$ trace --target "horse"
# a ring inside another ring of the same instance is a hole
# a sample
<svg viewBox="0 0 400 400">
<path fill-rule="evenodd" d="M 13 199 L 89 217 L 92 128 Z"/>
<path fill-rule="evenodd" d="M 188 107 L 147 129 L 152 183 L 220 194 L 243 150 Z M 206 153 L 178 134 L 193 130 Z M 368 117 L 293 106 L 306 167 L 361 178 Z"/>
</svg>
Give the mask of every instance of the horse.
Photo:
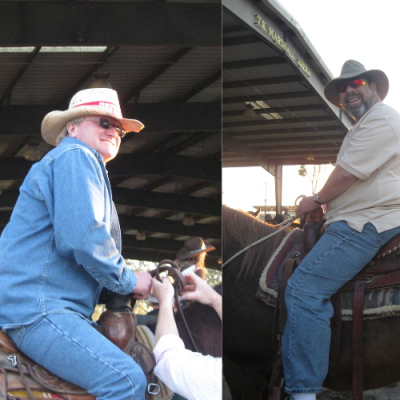
<svg viewBox="0 0 400 400">
<path fill-rule="evenodd" d="M 268 399 L 268 379 L 275 361 L 279 345 L 273 331 L 275 309 L 263 302 L 255 296 L 259 285 L 260 276 L 264 267 L 290 228 L 285 228 L 272 237 L 251 248 L 234 259 L 223 267 L 223 283 L 224 287 L 223 302 L 223 361 L 225 378 L 230 389 L 233 400 L 257 400 Z M 400 341 L 398 337 L 400 326 L 400 318 L 393 317 L 364 320 L 364 366 L 363 383 L 364 391 L 394 384 L 400 380 L 400 359 L 392 355 L 400 354 Z M 234 210 L 222 205 L 223 237 L 223 260 L 226 261 L 240 250 L 260 239 L 276 231 L 276 227 L 260 221 L 241 211 Z M 335 364 L 330 367 L 323 386 L 334 391 L 352 391 L 352 321 L 342 321 L 339 355 Z"/>
<path fill-rule="evenodd" d="M 191 302 L 190 304 L 182 308 L 182 311 L 198 351 L 199 352 L 204 355 L 210 355 L 214 357 L 222 357 L 222 323 L 216 311 L 211 307 L 198 302 Z M 185 344 L 185 348 L 192 351 L 196 351 L 196 349 L 193 345 L 185 328 L 183 319 L 179 313 L 176 310 L 174 313 L 175 321 L 177 325 L 179 335 Z M 156 323 L 147 323 L 146 326 L 155 334 Z M 221 283 L 214 288 L 219 293 L 221 293 Z"/>
</svg>

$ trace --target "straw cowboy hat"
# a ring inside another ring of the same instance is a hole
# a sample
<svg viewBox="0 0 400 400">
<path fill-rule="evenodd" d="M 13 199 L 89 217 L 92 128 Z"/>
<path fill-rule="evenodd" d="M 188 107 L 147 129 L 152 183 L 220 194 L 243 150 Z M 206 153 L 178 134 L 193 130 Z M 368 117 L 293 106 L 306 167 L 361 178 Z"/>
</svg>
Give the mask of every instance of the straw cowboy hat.
<svg viewBox="0 0 400 400">
<path fill-rule="evenodd" d="M 325 86 L 324 93 L 326 98 L 337 107 L 343 109 L 341 102 L 340 104 L 339 89 L 339 83 L 346 80 L 365 75 L 373 82 L 375 82 L 377 86 L 377 92 L 381 100 L 383 101 L 387 94 L 389 89 L 389 82 L 385 73 L 380 70 L 366 70 L 362 64 L 354 60 L 349 60 L 344 63 L 341 73 L 339 77 L 332 80 Z"/>
<path fill-rule="evenodd" d="M 122 118 L 122 115 L 117 92 L 115 90 L 107 88 L 93 88 L 79 91 L 71 99 L 68 110 L 64 111 L 53 111 L 47 114 L 43 119 L 41 129 L 42 135 L 46 142 L 54 146 L 58 146 L 57 138 L 64 130 L 68 122 L 88 115 L 112 117 L 121 123 L 123 129 L 128 132 L 138 132 L 145 127 L 140 121 Z"/>
<path fill-rule="evenodd" d="M 185 242 L 183 248 L 178 251 L 176 258 L 182 260 L 188 259 L 202 253 L 211 251 L 215 249 L 215 247 L 208 243 L 204 242 L 201 237 L 192 237 Z"/>
</svg>

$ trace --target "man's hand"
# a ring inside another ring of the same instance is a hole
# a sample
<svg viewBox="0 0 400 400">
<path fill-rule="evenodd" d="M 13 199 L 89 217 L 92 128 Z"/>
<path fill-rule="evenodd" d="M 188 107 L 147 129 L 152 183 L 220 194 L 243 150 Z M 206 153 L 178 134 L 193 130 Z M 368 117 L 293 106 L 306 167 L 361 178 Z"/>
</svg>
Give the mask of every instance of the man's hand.
<svg viewBox="0 0 400 400">
<path fill-rule="evenodd" d="M 134 272 L 137 278 L 137 283 L 135 288 L 132 293 L 132 296 L 137 300 L 147 299 L 149 296 L 151 292 L 152 288 L 152 278 L 150 274 L 146 272 Z"/>
<path fill-rule="evenodd" d="M 299 205 L 296 210 L 296 216 L 302 218 L 303 216 L 306 212 L 311 212 L 321 206 L 313 200 L 313 196 L 308 196 L 310 197 L 303 197 L 299 204 Z"/>
<path fill-rule="evenodd" d="M 157 299 L 161 307 L 165 305 L 172 307 L 174 303 L 174 289 L 171 283 L 168 278 L 169 277 L 164 277 L 161 284 L 156 278 L 153 278 L 153 293 L 154 295 Z"/>
</svg>

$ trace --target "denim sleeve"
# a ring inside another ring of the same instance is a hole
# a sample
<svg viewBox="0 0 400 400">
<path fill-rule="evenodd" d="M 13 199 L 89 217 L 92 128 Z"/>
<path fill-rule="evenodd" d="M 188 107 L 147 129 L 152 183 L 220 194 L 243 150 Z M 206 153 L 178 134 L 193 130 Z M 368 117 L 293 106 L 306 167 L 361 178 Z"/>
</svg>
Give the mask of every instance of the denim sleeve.
<svg viewBox="0 0 400 400">
<path fill-rule="evenodd" d="M 62 256 L 73 260 L 81 266 L 101 284 L 109 290 L 123 294 L 131 293 L 135 288 L 137 281 L 136 275 L 128 269 L 110 234 L 111 224 L 107 220 L 111 214 L 111 195 L 107 189 L 102 169 L 94 154 L 81 148 L 76 148 L 65 151 L 50 161 L 36 178 L 38 194 L 46 204 L 54 227 L 54 236 L 57 252 Z"/>
</svg>

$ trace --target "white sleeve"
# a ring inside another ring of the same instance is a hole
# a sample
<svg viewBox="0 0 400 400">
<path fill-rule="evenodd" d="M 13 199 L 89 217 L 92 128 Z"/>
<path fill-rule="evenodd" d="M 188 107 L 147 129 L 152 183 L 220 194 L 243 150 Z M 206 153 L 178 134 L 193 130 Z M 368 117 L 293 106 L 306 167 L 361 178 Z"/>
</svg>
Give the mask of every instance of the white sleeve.
<svg viewBox="0 0 400 400">
<path fill-rule="evenodd" d="M 177 335 L 166 335 L 161 337 L 154 349 L 154 353 L 157 364 L 155 370 L 156 376 L 174 392 L 184 397 L 188 400 L 222 400 L 222 359 L 204 355 L 187 350 L 184 347 L 183 341 Z"/>
</svg>

